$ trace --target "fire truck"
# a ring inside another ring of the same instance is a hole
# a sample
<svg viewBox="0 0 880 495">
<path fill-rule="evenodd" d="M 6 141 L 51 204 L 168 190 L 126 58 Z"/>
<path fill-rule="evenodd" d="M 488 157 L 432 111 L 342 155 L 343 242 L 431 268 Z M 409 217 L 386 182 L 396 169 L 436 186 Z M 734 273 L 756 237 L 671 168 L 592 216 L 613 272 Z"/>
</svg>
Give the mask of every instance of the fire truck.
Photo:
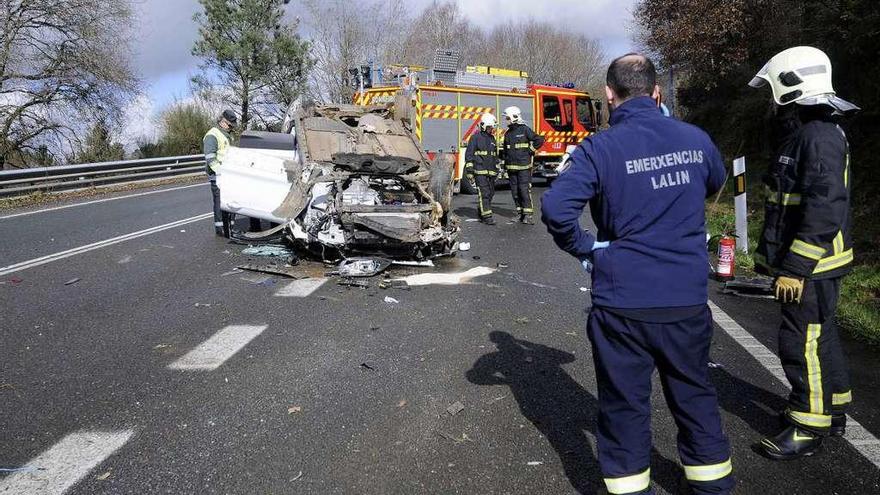
<svg viewBox="0 0 880 495">
<path fill-rule="evenodd" d="M 532 84 L 527 82 L 527 73 L 490 67 L 469 67 L 464 71 L 439 71 L 436 63 L 432 71 L 421 67 L 403 67 L 395 72 L 396 77 L 389 82 L 387 77 L 376 76 L 375 71 L 365 67 L 358 90 L 353 101 L 359 105 L 376 105 L 393 104 L 401 119 L 409 123 L 425 151 L 432 157 L 437 153 L 457 154 L 455 173 L 456 191 L 472 194 L 476 193 L 474 184 L 462 179 L 464 164 L 464 152 L 470 137 L 479 131 L 479 121 L 482 113 L 489 112 L 499 117 L 497 135 L 500 146 L 506 125 L 500 117 L 505 107 L 516 106 L 521 109 L 524 122 L 546 139 L 544 145 L 537 150 L 534 159 L 534 174 L 550 181 L 559 174 L 556 170 L 569 146 L 577 144 L 596 129 L 599 108 L 587 92 L 574 89 L 573 85 Z"/>
</svg>

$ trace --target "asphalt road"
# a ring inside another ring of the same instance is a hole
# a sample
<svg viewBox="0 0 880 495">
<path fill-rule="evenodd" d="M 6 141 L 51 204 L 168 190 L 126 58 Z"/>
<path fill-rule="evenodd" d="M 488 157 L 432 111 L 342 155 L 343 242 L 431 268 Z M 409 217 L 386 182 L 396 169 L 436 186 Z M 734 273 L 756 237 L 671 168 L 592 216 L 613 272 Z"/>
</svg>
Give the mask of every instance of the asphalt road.
<svg viewBox="0 0 880 495">
<path fill-rule="evenodd" d="M 595 457 L 595 377 L 584 330 L 589 282 L 575 261 L 558 251 L 542 227 L 506 223 L 513 215 L 508 191 L 500 190 L 496 209 L 502 220 L 495 228 L 464 221 L 464 237 L 473 248 L 430 268 L 394 268 L 394 276 L 488 268 L 497 270 L 463 284 L 415 286 L 408 290 L 342 287 L 333 278 L 308 284 L 232 271 L 245 260 L 240 247 L 215 237 L 208 218 L 0 276 L 0 468 L 36 470 L 0 475 L 0 493 L 138 494 L 151 493 L 285 494 L 290 493 L 598 493 L 602 483 Z M 722 367 L 713 370 L 741 494 L 880 494 L 880 470 L 852 444 L 840 438 L 827 440 L 819 456 L 778 464 L 755 454 L 751 445 L 776 429 L 775 411 L 783 407 L 786 388 L 739 342 L 718 326 L 711 355 Z M 0 263 L 3 267 L 201 214 L 211 210 L 208 187 L 195 187 L 0 219 Z M 880 436 L 878 352 L 847 341 L 853 372 L 853 417 L 875 436 Z M 676 430 L 660 393 L 655 392 L 653 479 L 659 493 L 680 493 L 683 485 L 675 447 Z M 712 287 L 712 301 L 767 348 L 775 349 L 776 308 L 772 302 L 723 296 Z M 457 196 L 459 214 L 472 218 L 474 197 Z M 321 278 L 322 267 L 309 264 L 302 269 Z M 464 409 L 454 414 L 445 411 L 458 401 Z"/>
</svg>

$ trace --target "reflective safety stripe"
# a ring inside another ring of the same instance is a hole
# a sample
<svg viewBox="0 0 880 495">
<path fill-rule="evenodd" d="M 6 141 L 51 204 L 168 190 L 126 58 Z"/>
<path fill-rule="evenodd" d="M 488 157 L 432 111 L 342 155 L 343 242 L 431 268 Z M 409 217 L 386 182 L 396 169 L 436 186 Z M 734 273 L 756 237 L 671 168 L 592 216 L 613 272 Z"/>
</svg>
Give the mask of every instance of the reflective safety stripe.
<svg viewBox="0 0 880 495">
<path fill-rule="evenodd" d="M 514 148 L 518 149 L 525 148 L 529 148 L 531 147 L 530 143 L 516 143 L 514 146 Z"/>
<path fill-rule="evenodd" d="M 685 473 L 687 479 L 693 481 L 712 481 L 720 479 L 730 475 L 732 471 L 732 465 L 730 459 L 723 461 L 725 462 L 709 465 L 691 466 L 685 465 L 683 466 Z"/>
<path fill-rule="evenodd" d="M 478 156 L 486 156 L 493 155 L 496 153 L 493 151 L 475 151 L 474 154 Z"/>
<path fill-rule="evenodd" d="M 497 172 L 496 171 L 484 170 L 477 170 L 474 172 L 477 176 L 478 175 L 497 176 Z"/>
<path fill-rule="evenodd" d="M 805 242 L 798 239 L 795 239 L 790 248 L 791 252 L 810 259 L 816 260 L 820 260 L 827 250 L 820 247 Z"/>
<path fill-rule="evenodd" d="M 833 242 L 834 255 L 839 254 L 843 252 L 844 248 L 844 241 L 842 231 L 839 231 Z"/>
<path fill-rule="evenodd" d="M 534 213 L 534 209 L 532 208 L 522 208 L 523 213 L 530 214 Z"/>
<path fill-rule="evenodd" d="M 826 272 L 846 265 L 852 262 L 854 258 L 853 251 L 854 250 L 850 249 L 841 253 L 824 258 L 819 261 L 813 272 L 815 274 Z"/>
<path fill-rule="evenodd" d="M 223 222 L 214 222 L 214 226 L 217 227 L 221 227 L 223 226 Z"/>
<path fill-rule="evenodd" d="M 614 478 L 604 478 L 607 489 L 610 494 L 625 494 L 637 492 L 645 490 L 650 486 L 650 467 L 641 473 L 629 476 Z"/>
<path fill-rule="evenodd" d="M 517 171 L 518 170 L 526 170 L 531 168 L 532 166 L 529 164 L 508 164 L 504 166 L 507 168 L 505 169 Z"/>
<path fill-rule="evenodd" d="M 852 394 L 850 390 L 846 392 L 837 394 L 833 394 L 832 399 L 832 405 L 838 406 L 839 405 L 844 405 L 852 402 Z"/>
<path fill-rule="evenodd" d="M 781 205 L 787 206 L 800 205 L 802 200 L 801 194 L 797 193 L 783 193 L 782 198 Z M 779 193 L 770 189 L 769 187 L 766 188 L 768 195 L 767 199 L 769 203 L 776 204 L 780 204 L 779 197 Z"/>
<path fill-rule="evenodd" d="M 807 382 L 810 412 L 814 414 L 824 414 L 821 367 L 818 355 L 818 340 L 821 334 L 821 324 L 808 324 L 805 346 L 805 357 L 807 373 Z"/>
<path fill-rule="evenodd" d="M 831 415 L 817 414 L 795 411 L 788 411 L 788 414 L 791 419 L 796 422 L 803 425 L 821 428 L 831 427 Z"/>
</svg>

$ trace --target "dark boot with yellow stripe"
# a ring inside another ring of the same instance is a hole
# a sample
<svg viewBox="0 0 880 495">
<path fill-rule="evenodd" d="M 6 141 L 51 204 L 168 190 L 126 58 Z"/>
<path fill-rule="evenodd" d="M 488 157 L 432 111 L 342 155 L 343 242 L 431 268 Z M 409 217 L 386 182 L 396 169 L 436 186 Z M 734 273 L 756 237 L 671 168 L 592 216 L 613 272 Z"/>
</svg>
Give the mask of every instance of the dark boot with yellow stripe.
<svg viewBox="0 0 880 495">
<path fill-rule="evenodd" d="M 763 439 L 760 444 L 760 448 L 765 455 L 774 460 L 791 460 L 812 455 L 821 447 L 822 441 L 822 437 L 793 425 L 789 425 L 778 434 L 772 437 Z"/>
<path fill-rule="evenodd" d="M 830 426 L 829 435 L 831 436 L 842 437 L 845 435 L 847 418 L 844 413 L 832 413 L 831 428 Z"/>
</svg>

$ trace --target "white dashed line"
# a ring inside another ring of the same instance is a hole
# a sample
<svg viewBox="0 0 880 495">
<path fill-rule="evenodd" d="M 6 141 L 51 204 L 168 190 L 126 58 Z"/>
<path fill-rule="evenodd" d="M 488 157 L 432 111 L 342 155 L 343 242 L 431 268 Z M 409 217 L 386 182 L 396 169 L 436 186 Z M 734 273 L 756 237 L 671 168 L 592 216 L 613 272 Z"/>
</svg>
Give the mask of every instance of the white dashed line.
<svg viewBox="0 0 880 495">
<path fill-rule="evenodd" d="M 327 280 L 327 278 L 306 278 L 292 281 L 292 282 L 278 290 L 274 295 L 278 297 L 289 297 L 304 298 L 309 296 L 324 284 Z"/>
<path fill-rule="evenodd" d="M 104 432 L 90 431 L 73 433 L 65 437 L 48 450 L 31 460 L 27 465 L 28 471 L 14 473 L 4 478 L 0 478 L 0 493 L 22 495 L 61 495 L 127 442 L 133 434 L 132 429 L 114 432 Z"/>
<path fill-rule="evenodd" d="M 781 364 L 777 356 L 750 334 L 741 326 L 714 303 L 709 301 L 709 306 L 713 314 L 713 318 L 718 326 L 734 339 L 768 371 L 784 385 L 788 387 L 788 383 Z M 877 467 L 880 468 L 880 441 L 870 432 L 848 415 L 845 439 L 866 458 Z"/>
<path fill-rule="evenodd" d="M 138 231 L 75 248 L 0 268 L 0 276 L 5 275 L 52 262 L 119 243 L 129 240 L 149 235 L 212 217 L 214 213 L 207 213 Z"/>
<path fill-rule="evenodd" d="M 37 210 L 23 212 L 1 216 L 0 217 L 1 220 L 59 210 L 88 205 L 142 196 L 172 191 L 189 188 L 209 185 L 206 181 L 205 183 L 183 186 L 145 192 L 96 200 L 70 204 Z"/>
<path fill-rule="evenodd" d="M 216 369 L 240 350 L 252 340 L 263 332 L 268 326 L 237 325 L 239 326 L 228 326 L 222 329 L 209 339 L 170 365 L 169 369 L 184 370 L 210 371 Z"/>
</svg>

